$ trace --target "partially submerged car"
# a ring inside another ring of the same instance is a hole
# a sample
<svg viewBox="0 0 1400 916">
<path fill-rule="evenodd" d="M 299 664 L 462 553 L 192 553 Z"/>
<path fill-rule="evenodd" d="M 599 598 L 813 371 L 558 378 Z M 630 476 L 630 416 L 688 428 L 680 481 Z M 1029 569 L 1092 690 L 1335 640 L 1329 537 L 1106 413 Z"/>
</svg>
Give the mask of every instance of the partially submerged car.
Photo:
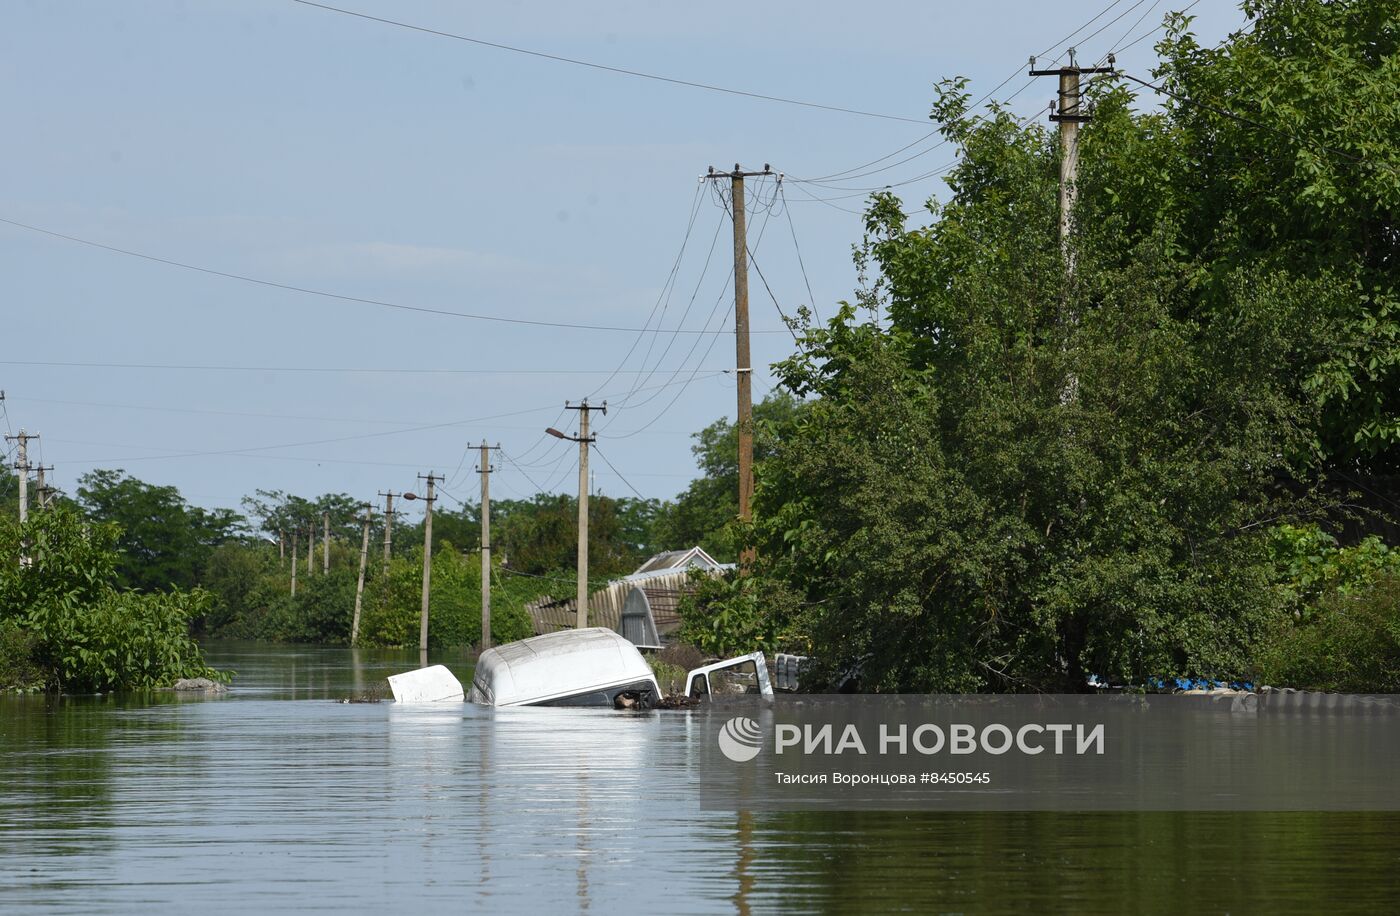
<svg viewBox="0 0 1400 916">
<path fill-rule="evenodd" d="M 466 700 L 487 706 L 567 706 L 644 709 L 657 705 L 663 695 L 650 666 L 635 645 L 610 628 L 589 628 L 580 630 L 564 630 L 495 647 L 481 653 Z M 773 696 L 763 655 L 756 653 L 698 668 L 687 674 L 686 693 L 695 699 L 727 694 L 756 694 L 769 698 Z M 440 664 L 388 678 L 396 702 L 446 702 L 463 700 L 462 685 Z"/>
</svg>

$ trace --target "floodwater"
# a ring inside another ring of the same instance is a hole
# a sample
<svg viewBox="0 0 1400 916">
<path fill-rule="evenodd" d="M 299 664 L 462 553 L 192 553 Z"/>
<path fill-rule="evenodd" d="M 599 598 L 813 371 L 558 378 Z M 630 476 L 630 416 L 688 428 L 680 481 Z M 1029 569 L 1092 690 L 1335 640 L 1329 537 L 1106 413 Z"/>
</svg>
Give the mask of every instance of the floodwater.
<svg viewBox="0 0 1400 916">
<path fill-rule="evenodd" d="M 536 709 L 493 711 L 464 704 L 434 708 L 335 703 L 417 663 L 416 654 L 212 643 L 205 650 L 212 664 L 238 671 L 232 692 L 222 697 L 0 697 L 0 912 L 98 912 L 574 912 L 670 914 L 728 912 L 881 912 L 1015 913 L 1075 911 L 1191 913 L 1394 912 L 1400 909 L 1400 815 L 1391 813 L 910 814 L 829 812 L 778 814 L 701 811 L 695 788 L 698 730 L 688 712 L 642 714 Z M 471 671 L 459 656 L 441 660 L 467 682 Z"/>
</svg>

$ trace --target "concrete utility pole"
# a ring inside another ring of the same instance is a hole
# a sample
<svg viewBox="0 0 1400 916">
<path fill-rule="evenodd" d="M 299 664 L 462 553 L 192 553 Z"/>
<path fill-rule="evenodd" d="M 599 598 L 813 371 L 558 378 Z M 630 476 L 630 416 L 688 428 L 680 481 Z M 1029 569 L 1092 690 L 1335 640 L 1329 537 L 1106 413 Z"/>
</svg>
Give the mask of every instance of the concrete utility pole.
<svg viewBox="0 0 1400 916">
<path fill-rule="evenodd" d="M 323 522 L 323 575 L 328 575 L 329 571 L 330 551 L 330 535 L 329 512 L 323 512 L 322 520 Z"/>
<path fill-rule="evenodd" d="M 39 509 L 44 510 L 48 508 L 50 500 L 48 500 L 53 489 L 46 484 L 45 472 L 54 470 L 53 466 L 44 467 L 42 464 L 37 467 L 37 500 Z"/>
<path fill-rule="evenodd" d="M 428 645 L 432 542 L 432 510 L 435 499 L 434 490 L 436 482 L 444 479 L 430 471 L 429 475 L 418 475 L 419 479 L 427 481 L 426 496 L 422 497 L 425 503 L 424 538 L 424 552 L 421 603 L 419 653 L 426 653 Z M 412 493 L 401 494 L 406 501 L 421 498 Z"/>
<path fill-rule="evenodd" d="M 351 641 L 352 647 L 357 645 L 359 627 L 361 618 L 362 600 L 366 573 L 370 527 L 372 519 L 373 503 L 366 502 L 362 505 L 365 512 L 362 529 L 362 543 L 352 626 Z"/>
<path fill-rule="evenodd" d="M 28 460 L 28 441 L 39 438 L 38 434 L 30 435 L 22 428 L 16 436 L 6 436 L 6 441 L 17 441 L 17 457 L 16 468 L 19 480 L 19 499 L 18 510 L 20 523 L 25 524 L 28 519 L 28 476 L 31 469 Z M 28 552 L 29 543 L 26 539 L 21 542 L 20 549 L 19 564 L 21 568 L 27 568 L 32 564 Z"/>
<path fill-rule="evenodd" d="M 383 547 L 384 561 L 387 565 L 391 556 L 391 546 L 392 530 L 395 513 L 393 507 L 393 501 L 395 497 L 401 495 L 391 491 L 385 492 L 381 490 L 378 494 L 386 499 L 385 512 L 385 527 Z"/>
<path fill-rule="evenodd" d="M 736 431 L 738 440 L 739 518 L 743 523 L 752 519 L 753 464 L 752 376 L 747 272 L 748 260 L 746 237 L 746 223 L 744 178 L 773 175 L 768 163 L 762 171 L 744 171 L 737 162 L 732 173 L 717 172 L 712 166 L 706 177 L 712 179 L 728 177 L 731 183 L 733 235 L 736 354 L 737 403 Z M 741 568 L 749 566 L 754 558 L 754 552 L 747 548 L 741 556 Z"/>
<path fill-rule="evenodd" d="M 313 571 L 313 556 L 315 536 L 314 523 L 308 524 L 306 545 L 307 549 L 306 560 L 306 569 L 307 579 L 311 578 Z"/>
<path fill-rule="evenodd" d="M 297 573 L 299 561 L 297 551 L 297 528 L 292 529 L 291 546 L 291 578 L 290 593 L 293 598 L 296 594 L 297 584 Z"/>
<path fill-rule="evenodd" d="M 1114 55 L 1108 55 L 1108 67 L 1080 68 L 1075 61 L 1075 48 L 1069 50 L 1069 66 L 1060 69 L 1040 70 L 1035 69 L 1036 58 L 1031 56 L 1029 76 L 1058 76 L 1059 90 L 1055 113 L 1050 114 L 1050 120 L 1058 122 L 1061 155 L 1059 193 L 1060 215 L 1060 239 L 1070 274 L 1074 271 L 1073 255 L 1069 242 L 1072 226 L 1073 209 L 1076 197 L 1079 131 L 1080 125 L 1092 119 L 1082 108 L 1082 91 L 1080 80 L 1082 74 L 1114 73 Z"/>
<path fill-rule="evenodd" d="M 569 436 L 552 428 L 546 429 L 547 433 L 561 439 L 577 442 L 580 446 L 579 467 L 577 591 L 576 598 L 576 629 L 585 629 L 588 625 L 588 515 L 589 499 L 588 444 L 596 439 L 589 435 L 590 412 L 597 409 L 606 415 L 607 409 L 606 401 L 599 407 L 591 406 L 585 398 L 580 405 L 572 405 L 566 401 L 566 409 L 580 411 L 579 436 Z"/>
<path fill-rule="evenodd" d="M 12 436 L 6 435 L 6 441 L 17 441 L 16 469 L 18 473 L 19 493 L 19 520 L 22 524 L 28 521 L 28 489 L 30 466 L 28 462 L 28 443 L 32 440 L 40 437 L 36 434 L 27 434 L 22 427 L 17 435 Z"/>
<path fill-rule="evenodd" d="M 490 448 L 483 439 L 480 448 L 479 468 L 481 476 L 480 540 L 481 548 L 481 601 L 482 605 L 480 650 L 484 650 L 491 647 L 491 551 L 489 477 L 492 470 L 490 463 Z M 495 448 L 499 450 L 499 443 Z"/>
<path fill-rule="evenodd" d="M 279 528 L 278 533 L 279 559 L 279 566 L 284 562 L 286 557 L 285 544 L 285 532 Z"/>
</svg>

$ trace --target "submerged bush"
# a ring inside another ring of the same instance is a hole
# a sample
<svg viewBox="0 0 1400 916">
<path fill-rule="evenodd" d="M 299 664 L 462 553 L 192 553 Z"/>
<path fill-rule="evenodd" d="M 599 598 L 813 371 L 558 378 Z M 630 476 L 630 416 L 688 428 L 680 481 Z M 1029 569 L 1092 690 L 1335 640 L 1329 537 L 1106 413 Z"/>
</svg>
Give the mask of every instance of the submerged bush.
<svg viewBox="0 0 1400 916">
<path fill-rule="evenodd" d="M 0 691 L 13 690 L 29 690 L 42 688 L 45 680 L 44 673 L 34 660 L 37 643 L 35 635 L 11 620 L 0 620 Z"/>
<path fill-rule="evenodd" d="M 35 514 L 24 526 L 7 520 L 0 524 L 0 682 L 0 687 L 44 687 L 69 691 L 103 691 L 164 686 L 184 677 L 225 677 L 206 665 L 188 630 L 191 618 L 206 613 L 211 597 L 203 591 L 142 594 L 116 589 L 116 530 L 114 526 L 85 523 L 77 513 L 61 506 Z"/>
<path fill-rule="evenodd" d="M 1400 575 L 1385 574 L 1363 588 L 1336 589 L 1316 605 L 1310 614 L 1278 632 L 1262 646 L 1258 656 L 1259 677 L 1263 683 L 1309 690 L 1400 693 Z"/>
<path fill-rule="evenodd" d="M 285 561 L 279 562 L 274 548 L 266 548 L 257 559 L 249 560 L 246 548 L 240 556 L 214 557 L 211 566 L 218 576 L 211 584 L 218 592 L 214 610 L 207 617 L 209 634 L 228 637 L 292 643 L 347 644 L 350 640 L 358 572 L 358 555 L 327 573 L 300 569 L 296 596 L 290 595 L 290 569 Z M 422 561 L 420 551 L 385 562 L 376 557 L 369 562 L 362 602 L 360 645 L 385 647 L 417 647 L 421 609 Z M 430 644 L 434 647 L 474 645 L 480 641 L 480 556 L 462 554 L 445 541 L 434 551 L 430 608 Z M 537 580 L 505 578 L 493 583 L 493 642 L 511 641 L 531 635 L 532 627 L 523 605 L 541 592 Z"/>
</svg>

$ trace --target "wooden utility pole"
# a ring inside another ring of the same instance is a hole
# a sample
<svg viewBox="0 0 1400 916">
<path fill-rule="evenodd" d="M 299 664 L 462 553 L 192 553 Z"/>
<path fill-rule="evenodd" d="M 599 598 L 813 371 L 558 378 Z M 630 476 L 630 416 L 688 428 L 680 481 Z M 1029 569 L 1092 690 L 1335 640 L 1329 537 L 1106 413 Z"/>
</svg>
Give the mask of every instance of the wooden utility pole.
<svg viewBox="0 0 1400 916">
<path fill-rule="evenodd" d="M 1059 80 L 1058 99 L 1050 120 L 1058 123 L 1061 154 L 1059 192 L 1060 218 L 1059 223 L 1060 239 L 1069 273 L 1074 271 L 1073 254 L 1069 242 L 1073 226 L 1072 222 L 1076 191 L 1080 125 L 1092 119 L 1082 107 L 1082 89 L 1079 78 L 1084 74 L 1114 73 L 1114 55 L 1108 55 L 1108 67 L 1078 67 L 1075 58 L 1075 48 L 1068 51 L 1069 65 L 1065 68 L 1042 70 L 1035 69 L 1036 58 L 1031 56 L 1029 76 L 1057 76 Z"/>
<path fill-rule="evenodd" d="M 718 172 L 711 167 L 707 177 L 713 179 L 728 177 L 730 181 L 733 233 L 737 400 L 738 478 L 739 519 L 745 523 L 752 520 L 753 462 L 752 372 L 750 349 L 750 330 L 748 292 L 745 193 L 744 178 L 772 175 L 771 167 L 766 163 L 762 171 L 744 171 L 737 162 L 732 172 Z M 753 549 L 746 549 L 741 556 L 741 569 L 751 566 L 754 557 Z"/>
<path fill-rule="evenodd" d="M 323 511 L 323 575 L 328 575 L 329 571 L 330 551 L 330 536 L 329 515 L 329 511 Z"/>
<path fill-rule="evenodd" d="M 366 572 L 370 529 L 374 504 L 367 502 L 362 505 L 365 512 L 362 529 L 362 544 L 352 625 L 351 640 L 352 647 L 357 645 L 359 627 L 361 618 L 362 600 Z"/>
<path fill-rule="evenodd" d="M 490 448 L 483 439 L 480 446 L 481 502 L 480 510 L 481 582 L 481 636 L 479 648 L 483 651 L 491 647 L 491 550 L 489 476 L 492 470 L 490 463 Z M 495 448 L 500 449 L 499 443 Z"/>
<path fill-rule="evenodd" d="M 28 518 L 28 489 L 30 466 L 28 462 L 28 443 L 32 440 L 40 437 L 36 434 L 27 434 L 22 427 L 17 435 L 12 436 L 6 435 L 6 441 L 17 441 L 17 451 L 15 468 L 18 473 L 19 495 L 18 511 L 20 524 L 27 522 Z"/>
<path fill-rule="evenodd" d="M 425 503 L 424 536 L 424 552 L 422 581 L 419 653 L 426 653 L 428 644 L 430 591 L 431 577 L 432 536 L 432 511 L 435 498 L 434 492 L 435 482 L 445 479 L 430 472 L 427 476 L 419 474 L 418 478 L 427 482 L 425 497 L 421 497 Z M 403 499 L 412 500 L 421 498 L 412 493 L 403 493 Z"/>
<path fill-rule="evenodd" d="M 383 546 L 384 561 L 387 566 L 391 556 L 391 548 L 392 530 L 395 514 L 393 507 L 393 501 L 395 497 L 401 495 L 391 491 L 385 492 L 381 490 L 378 494 L 386 499 L 385 512 L 385 528 Z"/>
<path fill-rule="evenodd" d="M 566 409 L 578 410 L 579 414 L 579 434 L 574 439 L 579 445 L 578 546 L 576 608 L 576 628 L 581 630 L 588 626 L 588 609 L 589 587 L 588 578 L 589 556 L 589 473 L 588 469 L 589 455 L 589 444 L 596 438 L 589 435 L 590 416 L 591 410 L 599 410 L 606 415 L 607 409 L 606 401 L 601 407 L 592 407 L 585 398 L 580 405 L 569 405 L 566 401 Z"/>
<path fill-rule="evenodd" d="M 297 528 L 293 528 L 291 540 L 291 578 L 290 593 L 293 598 L 296 594 L 297 584 L 297 573 L 299 561 L 297 550 Z"/>
<path fill-rule="evenodd" d="M 590 412 L 598 409 L 606 415 L 607 409 L 606 401 L 599 407 L 591 406 L 585 398 L 579 405 L 565 404 L 566 409 L 580 411 L 579 435 L 570 437 L 557 429 L 546 428 L 547 433 L 558 438 L 576 442 L 580 445 L 579 466 L 577 593 L 576 610 L 576 628 L 587 628 L 588 608 L 588 512 L 589 501 L 588 444 L 596 439 L 589 435 Z"/>
</svg>

